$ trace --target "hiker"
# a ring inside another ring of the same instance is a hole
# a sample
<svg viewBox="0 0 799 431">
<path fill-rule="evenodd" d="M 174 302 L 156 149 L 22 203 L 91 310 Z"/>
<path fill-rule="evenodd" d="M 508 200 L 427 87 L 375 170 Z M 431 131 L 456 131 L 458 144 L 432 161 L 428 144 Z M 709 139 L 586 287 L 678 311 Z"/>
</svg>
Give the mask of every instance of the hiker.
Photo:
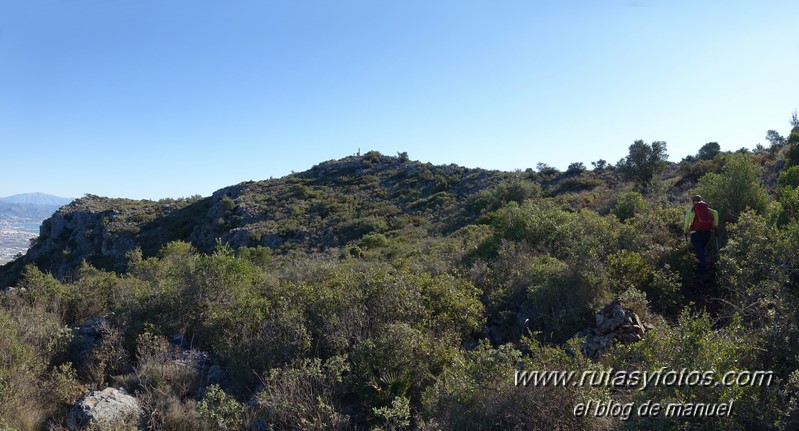
<svg viewBox="0 0 799 431">
<path fill-rule="evenodd" d="M 718 212 L 710 208 L 707 203 L 703 201 L 701 196 L 695 194 L 691 199 L 693 204 L 691 209 L 686 212 L 684 219 L 684 233 L 687 241 L 690 232 L 690 240 L 696 255 L 699 261 L 699 265 L 698 269 L 703 280 L 709 279 L 705 253 L 705 249 L 707 244 L 711 238 L 711 231 L 715 231 L 718 225 Z"/>
</svg>

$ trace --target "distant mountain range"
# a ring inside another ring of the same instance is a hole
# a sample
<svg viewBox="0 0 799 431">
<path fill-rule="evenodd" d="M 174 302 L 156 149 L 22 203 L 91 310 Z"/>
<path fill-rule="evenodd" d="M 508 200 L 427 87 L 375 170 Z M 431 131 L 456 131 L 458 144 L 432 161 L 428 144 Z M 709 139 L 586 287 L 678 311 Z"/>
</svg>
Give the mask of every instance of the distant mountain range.
<svg viewBox="0 0 799 431">
<path fill-rule="evenodd" d="M 74 199 L 70 198 L 66 198 L 37 192 L 33 193 L 24 193 L 0 198 L 1 203 L 2 202 L 13 204 L 33 204 L 38 205 L 61 206 L 69 203 Z"/>
</svg>

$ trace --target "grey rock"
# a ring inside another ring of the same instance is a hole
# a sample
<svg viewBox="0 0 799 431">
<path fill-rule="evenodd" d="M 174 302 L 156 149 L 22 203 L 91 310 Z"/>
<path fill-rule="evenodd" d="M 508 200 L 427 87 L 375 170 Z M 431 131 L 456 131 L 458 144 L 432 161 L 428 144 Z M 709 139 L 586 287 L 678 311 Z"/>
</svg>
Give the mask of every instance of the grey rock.
<svg viewBox="0 0 799 431">
<path fill-rule="evenodd" d="M 221 384 L 226 377 L 226 374 L 222 368 L 218 365 L 214 364 L 207 368 L 206 373 L 206 380 L 208 384 Z"/>
<path fill-rule="evenodd" d="M 604 308 L 596 317 L 597 327 L 597 331 L 601 334 L 606 334 L 613 331 L 625 322 L 626 314 L 625 316 L 625 311 L 618 300 L 614 300 L 606 306 Z"/>
<path fill-rule="evenodd" d="M 272 248 L 277 248 L 281 246 L 284 242 L 283 238 L 279 235 L 275 233 L 266 233 L 261 236 L 261 245 L 266 246 Z"/>
<path fill-rule="evenodd" d="M 81 359 L 85 359 L 93 349 L 102 344 L 103 340 L 111 331 L 110 325 L 105 316 L 100 316 L 91 318 L 85 320 L 82 326 L 74 329 L 78 356 Z"/>
<path fill-rule="evenodd" d="M 248 429 L 251 431 L 270 431 L 270 428 L 266 422 L 262 419 L 258 419 L 251 424 Z"/>
<path fill-rule="evenodd" d="M 93 429 L 98 431 L 113 430 L 144 430 L 144 412 L 135 398 L 129 395 L 122 390 L 109 387 L 100 391 L 94 391 L 76 403 L 70 411 L 67 418 L 67 427 L 71 430 Z"/>
<path fill-rule="evenodd" d="M 163 358 L 163 360 L 171 362 L 181 366 L 192 366 L 197 375 L 204 379 L 207 384 L 221 384 L 226 377 L 226 374 L 220 366 L 214 363 L 211 353 L 190 348 L 191 343 L 181 334 L 175 334 L 170 339 L 170 348 Z"/>
</svg>

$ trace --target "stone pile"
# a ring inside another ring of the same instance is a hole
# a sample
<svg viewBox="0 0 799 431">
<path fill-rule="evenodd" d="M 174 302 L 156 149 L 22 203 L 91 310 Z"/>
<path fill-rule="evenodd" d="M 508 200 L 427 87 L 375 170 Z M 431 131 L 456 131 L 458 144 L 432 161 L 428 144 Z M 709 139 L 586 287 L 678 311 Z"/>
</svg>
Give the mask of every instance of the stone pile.
<svg viewBox="0 0 799 431">
<path fill-rule="evenodd" d="M 596 316 L 596 326 L 580 334 L 586 337 L 585 342 L 581 344 L 581 350 L 587 356 L 593 359 L 597 359 L 605 353 L 618 342 L 626 345 L 642 340 L 646 332 L 654 327 L 652 325 L 642 322 L 638 315 L 630 310 L 624 309 L 621 302 L 617 299 L 606 305 Z"/>
</svg>

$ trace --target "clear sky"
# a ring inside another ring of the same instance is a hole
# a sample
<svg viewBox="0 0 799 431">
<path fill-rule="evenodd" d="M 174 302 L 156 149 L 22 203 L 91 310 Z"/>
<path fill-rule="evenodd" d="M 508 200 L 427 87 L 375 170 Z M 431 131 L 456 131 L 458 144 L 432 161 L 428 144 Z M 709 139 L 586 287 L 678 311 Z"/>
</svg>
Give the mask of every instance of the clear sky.
<svg viewBox="0 0 799 431">
<path fill-rule="evenodd" d="M 154 199 L 209 194 L 224 186 L 303 171 L 320 162 L 374 149 L 390 156 L 405 150 L 413 160 L 503 170 L 526 169 L 542 162 L 564 170 L 570 162 L 619 161 L 635 139 L 667 141 L 670 159 L 677 161 L 713 140 L 726 151 L 763 143 L 768 129 L 787 135 L 791 113 L 799 107 L 799 0 L 638 0 L 520 1 L 496 0 L 5 0 L 0 2 L 0 196 L 37 191 L 75 198 L 87 193 L 106 196 Z"/>
</svg>

